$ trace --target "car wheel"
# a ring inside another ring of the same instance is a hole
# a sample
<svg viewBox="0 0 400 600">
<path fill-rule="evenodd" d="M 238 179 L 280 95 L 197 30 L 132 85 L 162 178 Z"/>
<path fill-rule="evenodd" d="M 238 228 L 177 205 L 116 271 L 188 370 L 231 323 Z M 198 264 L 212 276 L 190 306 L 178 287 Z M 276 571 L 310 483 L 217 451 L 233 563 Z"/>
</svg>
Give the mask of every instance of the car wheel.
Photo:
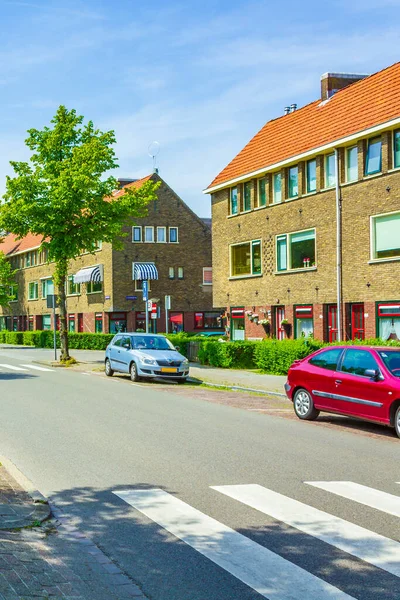
<svg viewBox="0 0 400 600">
<path fill-rule="evenodd" d="M 105 372 L 106 376 L 110 376 L 109 377 L 113 376 L 114 372 L 111 367 L 111 365 L 109 359 L 106 359 L 105 364 Z"/>
<path fill-rule="evenodd" d="M 136 362 L 132 362 L 130 366 L 130 375 L 131 381 L 136 382 L 139 380 L 138 372 L 137 371 L 137 367 L 135 363 Z"/>
<path fill-rule="evenodd" d="M 400 438 L 400 405 L 396 410 L 394 423 L 395 427 L 395 430 L 398 437 Z"/>
<path fill-rule="evenodd" d="M 303 420 L 315 420 L 318 416 L 320 411 L 315 408 L 311 395 L 306 389 L 300 388 L 295 393 L 293 401 L 295 414 L 297 415 L 297 417 Z"/>
<path fill-rule="evenodd" d="M 180 378 L 182 379 L 178 379 L 175 381 L 179 384 L 183 384 L 186 383 L 186 378 Z"/>
</svg>

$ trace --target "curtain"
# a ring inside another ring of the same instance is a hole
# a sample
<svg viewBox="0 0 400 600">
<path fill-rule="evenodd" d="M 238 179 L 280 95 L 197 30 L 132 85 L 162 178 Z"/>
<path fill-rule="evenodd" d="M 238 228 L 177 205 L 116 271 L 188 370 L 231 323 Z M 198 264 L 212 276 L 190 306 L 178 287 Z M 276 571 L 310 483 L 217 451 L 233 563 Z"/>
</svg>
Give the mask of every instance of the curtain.
<svg viewBox="0 0 400 600">
<path fill-rule="evenodd" d="M 399 341 L 400 339 L 400 318 L 394 318 L 393 321 L 393 327 L 395 332 L 398 339 Z"/>
<path fill-rule="evenodd" d="M 379 321 L 380 338 L 384 340 L 384 341 L 388 340 L 391 334 L 393 328 L 392 325 L 392 319 L 390 318 L 380 318 Z"/>
</svg>

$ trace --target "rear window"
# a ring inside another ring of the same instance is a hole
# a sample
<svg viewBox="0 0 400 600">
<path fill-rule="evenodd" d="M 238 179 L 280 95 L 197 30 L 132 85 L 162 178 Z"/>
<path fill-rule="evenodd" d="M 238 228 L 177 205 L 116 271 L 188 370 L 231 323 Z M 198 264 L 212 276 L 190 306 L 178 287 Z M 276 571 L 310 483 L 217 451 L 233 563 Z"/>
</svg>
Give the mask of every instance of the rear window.
<svg viewBox="0 0 400 600">
<path fill-rule="evenodd" d="M 311 364 L 314 366 L 334 371 L 336 370 L 338 362 L 343 350 L 339 348 L 340 349 L 331 349 L 323 351 L 313 357 L 309 360 L 309 364 Z"/>
<path fill-rule="evenodd" d="M 396 377 L 400 377 L 400 350 L 396 350 L 394 351 L 377 351 L 380 357 L 388 370 Z"/>
</svg>

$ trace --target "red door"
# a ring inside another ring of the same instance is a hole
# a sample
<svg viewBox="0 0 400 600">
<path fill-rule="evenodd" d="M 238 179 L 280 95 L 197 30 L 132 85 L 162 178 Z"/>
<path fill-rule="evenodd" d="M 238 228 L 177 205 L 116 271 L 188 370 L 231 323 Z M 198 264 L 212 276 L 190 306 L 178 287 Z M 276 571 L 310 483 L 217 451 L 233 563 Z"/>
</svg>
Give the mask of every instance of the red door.
<svg viewBox="0 0 400 600">
<path fill-rule="evenodd" d="M 337 309 L 337 304 L 333 305 L 328 305 L 328 341 L 333 342 L 337 341 L 338 337 L 338 332 Z"/>
<path fill-rule="evenodd" d="M 84 314 L 80 313 L 78 315 L 78 332 L 83 332 L 83 315 Z"/>
<path fill-rule="evenodd" d="M 363 340 L 365 336 L 364 319 L 364 306 L 361 302 L 360 304 L 353 304 L 351 307 L 351 312 L 352 334 L 352 339 L 354 340 L 358 339 L 359 340 Z"/>
<path fill-rule="evenodd" d="M 278 307 L 275 307 L 275 327 L 276 337 L 278 340 L 282 340 L 286 337 L 285 336 L 284 330 L 282 325 L 282 321 L 285 317 L 285 308 L 280 306 L 276 306 Z"/>
</svg>

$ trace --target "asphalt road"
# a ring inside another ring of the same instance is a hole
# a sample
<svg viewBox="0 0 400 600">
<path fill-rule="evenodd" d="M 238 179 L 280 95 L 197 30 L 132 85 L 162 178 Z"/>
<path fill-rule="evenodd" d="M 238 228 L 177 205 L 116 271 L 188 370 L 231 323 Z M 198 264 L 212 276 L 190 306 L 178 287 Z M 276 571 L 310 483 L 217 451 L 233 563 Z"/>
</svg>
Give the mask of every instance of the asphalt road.
<svg viewBox="0 0 400 600">
<path fill-rule="evenodd" d="M 59 369 L 38 371 L 28 350 L 0 351 L 0 395 L 2 420 L 0 453 L 10 458 L 43 493 L 53 499 L 141 588 L 153 600 L 326 600 L 354 598 L 361 600 L 396 600 L 400 599 L 400 470 L 400 440 L 388 435 L 360 436 L 357 429 L 321 426 L 235 408 L 196 398 L 178 388 L 133 384 L 126 378 L 106 378 L 102 375 Z"/>
</svg>

